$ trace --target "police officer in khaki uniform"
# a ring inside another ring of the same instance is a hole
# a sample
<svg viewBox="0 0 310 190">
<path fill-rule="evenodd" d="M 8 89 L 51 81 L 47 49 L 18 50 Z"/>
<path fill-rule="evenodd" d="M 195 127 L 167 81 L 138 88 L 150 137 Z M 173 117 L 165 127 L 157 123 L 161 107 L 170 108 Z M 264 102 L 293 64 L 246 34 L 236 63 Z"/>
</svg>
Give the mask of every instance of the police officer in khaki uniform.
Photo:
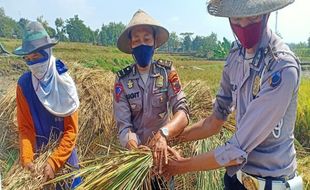
<svg viewBox="0 0 310 190">
<path fill-rule="evenodd" d="M 161 174 L 161 168 L 163 164 L 168 162 L 167 155 L 167 142 L 181 133 L 188 124 L 188 109 L 185 97 L 183 93 L 178 75 L 171 62 L 160 60 L 152 62 L 154 51 L 168 40 L 169 35 L 168 31 L 155 20 L 142 10 L 138 10 L 134 15 L 131 21 L 119 37 L 117 45 L 120 50 L 133 56 L 135 63 L 119 71 L 116 78 L 114 94 L 114 113 L 119 131 L 119 138 L 121 145 L 130 149 L 137 148 L 142 145 L 150 147 L 153 151 L 154 162 L 158 169 Z M 172 110 L 173 116 L 171 120 L 168 119 Z"/>
<path fill-rule="evenodd" d="M 296 152 L 294 146 L 294 130 L 296 115 L 297 96 L 300 80 L 300 65 L 298 60 L 283 41 L 266 26 L 270 13 L 291 4 L 295 0 L 211 0 L 208 4 L 208 10 L 211 15 L 223 17 L 228 17 L 233 32 L 237 39 L 233 44 L 232 48 L 225 64 L 220 85 L 220 89 L 217 95 L 212 115 L 188 128 L 181 134 L 183 141 L 189 141 L 203 139 L 218 133 L 233 108 L 236 110 L 236 131 L 228 142 L 212 151 L 190 158 L 183 158 L 176 154 L 179 160 L 169 160 L 169 164 L 165 169 L 164 174 L 167 178 L 172 175 L 180 174 L 192 171 L 208 170 L 226 167 L 226 172 L 224 179 L 226 190 L 243 189 L 264 190 L 281 190 L 290 189 L 297 190 L 302 189 L 302 178 L 296 174 Z"/>
</svg>

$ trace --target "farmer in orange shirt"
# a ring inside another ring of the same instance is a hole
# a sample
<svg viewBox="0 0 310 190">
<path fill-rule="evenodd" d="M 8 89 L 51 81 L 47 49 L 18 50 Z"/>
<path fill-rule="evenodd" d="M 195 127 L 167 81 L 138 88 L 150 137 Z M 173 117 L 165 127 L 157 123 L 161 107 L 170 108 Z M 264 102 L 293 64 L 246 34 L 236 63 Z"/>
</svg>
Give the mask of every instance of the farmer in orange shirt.
<svg viewBox="0 0 310 190">
<path fill-rule="evenodd" d="M 66 66 L 52 55 L 51 47 L 57 44 L 56 39 L 51 39 L 42 25 L 38 22 L 31 22 L 26 26 L 22 46 L 16 49 L 13 53 L 22 57 L 31 71 L 25 73 L 19 78 L 16 92 L 17 110 L 17 118 L 19 131 L 20 151 L 20 159 L 23 166 L 31 171 L 34 171 L 34 154 L 46 146 L 52 137 L 58 139 L 58 145 L 47 161 L 44 167 L 44 180 L 46 181 L 54 178 L 56 172 L 66 164 L 70 165 L 73 168 L 78 168 L 78 158 L 75 146 L 78 129 L 78 115 L 77 110 L 79 106 L 79 100 L 75 84 L 71 77 L 68 75 Z M 81 182 L 80 178 L 75 178 L 72 183 L 66 186 L 58 184 L 56 189 L 69 188 L 74 188 Z"/>
</svg>

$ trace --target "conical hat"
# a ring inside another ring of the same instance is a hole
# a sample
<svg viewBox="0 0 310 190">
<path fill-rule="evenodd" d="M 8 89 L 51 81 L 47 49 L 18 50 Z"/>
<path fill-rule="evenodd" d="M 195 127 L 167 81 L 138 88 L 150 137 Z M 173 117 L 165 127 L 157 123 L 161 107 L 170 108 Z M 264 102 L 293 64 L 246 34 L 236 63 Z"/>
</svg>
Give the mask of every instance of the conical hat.
<svg viewBox="0 0 310 190">
<path fill-rule="evenodd" d="M 129 36 L 132 29 L 136 26 L 142 26 L 142 25 L 146 26 L 150 26 L 154 29 L 155 33 L 155 48 L 159 47 L 167 41 L 169 37 L 169 32 L 157 21 L 145 12 L 141 10 L 138 10 L 133 16 L 133 17 L 122 33 L 118 39 L 117 46 L 121 51 L 126 53 L 131 54 L 132 51 L 129 45 L 130 40 Z"/>
<path fill-rule="evenodd" d="M 294 2 L 294 0 L 210 0 L 207 7 L 209 14 L 216 16 L 223 17 L 247 17 L 266 14 L 280 9 Z"/>
</svg>

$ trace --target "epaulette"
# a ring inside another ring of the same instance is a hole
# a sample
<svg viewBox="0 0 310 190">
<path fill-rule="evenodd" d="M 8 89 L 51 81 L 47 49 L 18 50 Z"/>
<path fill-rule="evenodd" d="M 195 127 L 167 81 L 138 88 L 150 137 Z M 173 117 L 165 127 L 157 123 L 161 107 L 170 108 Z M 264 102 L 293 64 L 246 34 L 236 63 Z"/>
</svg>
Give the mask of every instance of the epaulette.
<svg viewBox="0 0 310 190">
<path fill-rule="evenodd" d="M 172 66 L 173 62 L 171 61 L 159 59 L 156 61 L 158 65 L 165 67 L 170 69 Z"/>
<path fill-rule="evenodd" d="M 130 66 L 127 67 L 121 70 L 117 71 L 117 76 L 120 78 L 122 78 L 128 75 L 128 73 L 129 75 L 132 70 L 132 67 Z"/>
<path fill-rule="evenodd" d="M 241 46 L 238 41 L 233 41 L 235 42 L 232 42 L 230 50 L 230 53 L 233 53 L 240 49 Z"/>
</svg>

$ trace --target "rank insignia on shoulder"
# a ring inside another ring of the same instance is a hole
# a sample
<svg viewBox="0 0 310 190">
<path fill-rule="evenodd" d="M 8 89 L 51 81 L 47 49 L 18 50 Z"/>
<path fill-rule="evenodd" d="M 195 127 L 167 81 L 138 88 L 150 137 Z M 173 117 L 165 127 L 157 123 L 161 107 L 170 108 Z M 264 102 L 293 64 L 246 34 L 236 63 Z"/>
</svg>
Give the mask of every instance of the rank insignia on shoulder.
<svg viewBox="0 0 310 190">
<path fill-rule="evenodd" d="M 114 90 L 116 103 L 117 102 L 119 102 L 121 95 L 123 91 L 123 85 L 121 83 L 116 83 L 115 86 Z"/>
<path fill-rule="evenodd" d="M 117 75 L 119 78 L 123 78 L 123 77 L 128 75 L 132 70 L 132 68 L 133 67 L 129 66 L 125 68 L 121 70 L 120 69 L 117 73 Z"/>
<path fill-rule="evenodd" d="M 270 86 L 274 88 L 280 85 L 281 81 L 282 81 L 281 77 L 281 73 L 282 72 L 278 71 L 274 73 L 270 76 L 269 81 Z"/>
<path fill-rule="evenodd" d="M 165 60 L 159 59 L 157 61 L 158 66 L 159 65 L 167 68 L 171 68 L 172 65 L 172 61 Z"/>
</svg>

